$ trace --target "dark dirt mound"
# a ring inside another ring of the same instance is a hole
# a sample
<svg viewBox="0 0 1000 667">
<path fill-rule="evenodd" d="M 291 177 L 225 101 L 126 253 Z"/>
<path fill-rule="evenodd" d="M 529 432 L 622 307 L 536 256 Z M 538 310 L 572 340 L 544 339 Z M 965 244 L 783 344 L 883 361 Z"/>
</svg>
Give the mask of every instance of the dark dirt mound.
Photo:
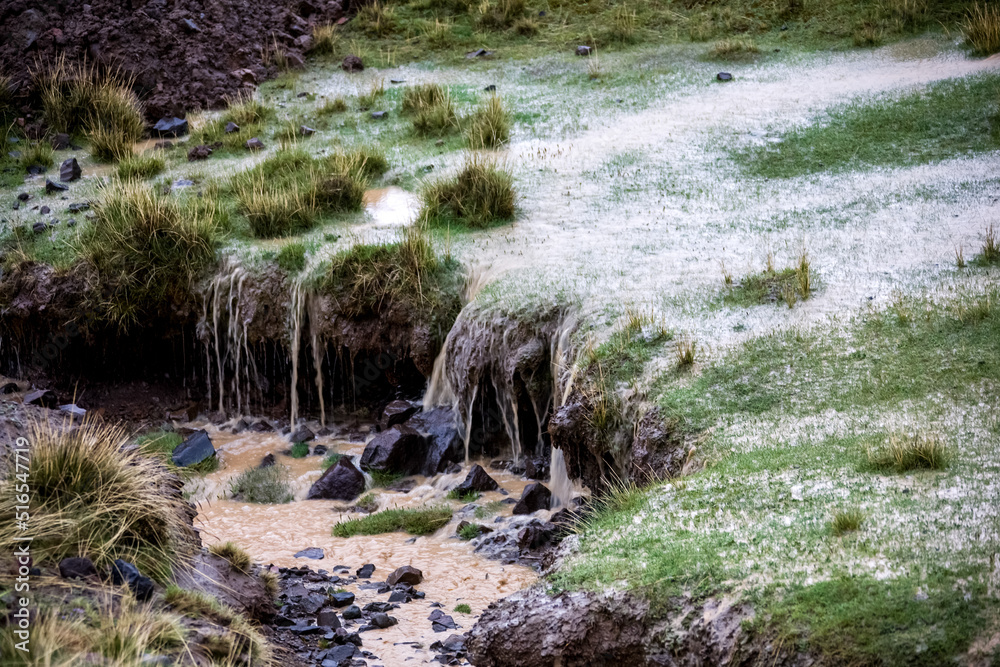
<svg viewBox="0 0 1000 667">
<path fill-rule="evenodd" d="M 137 91 L 145 103 L 149 118 L 224 105 L 224 98 L 275 74 L 275 66 L 264 63 L 277 49 L 287 55 L 289 64 L 299 63 L 310 45 L 313 25 L 332 22 L 342 17 L 350 0 L 274 0 L 267 2 L 244 0 L 67 0 L 39 3 L 32 0 L 0 0 L 0 71 L 10 75 L 22 91 L 30 81 L 29 70 L 38 60 L 49 61 L 63 53 L 70 62 L 89 62 L 104 66 L 120 66 L 135 75 Z"/>
</svg>

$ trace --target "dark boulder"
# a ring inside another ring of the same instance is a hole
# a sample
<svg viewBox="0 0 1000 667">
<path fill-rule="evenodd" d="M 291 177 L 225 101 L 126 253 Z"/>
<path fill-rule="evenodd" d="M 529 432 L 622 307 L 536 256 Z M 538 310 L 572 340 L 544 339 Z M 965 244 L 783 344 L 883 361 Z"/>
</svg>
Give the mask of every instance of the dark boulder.
<svg viewBox="0 0 1000 667">
<path fill-rule="evenodd" d="M 151 132 L 154 137 L 169 137 L 173 138 L 182 136 L 188 133 L 189 127 L 187 120 L 174 117 L 163 117 L 153 127 Z"/>
<path fill-rule="evenodd" d="M 224 131 L 226 134 L 239 133 L 240 129 L 239 125 L 231 121 L 225 125 Z"/>
<path fill-rule="evenodd" d="M 24 404 L 30 405 L 34 405 L 51 409 L 58 409 L 59 402 L 55 393 L 50 390 L 36 390 L 26 394 L 23 399 Z"/>
<path fill-rule="evenodd" d="M 262 459 L 257 468 L 266 468 L 275 465 L 276 461 L 275 456 L 271 453 L 267 453 Z"/>
<path fill-rule="evenodd" d="M 343 59 L 341 66 L 344 71 L 351 73 L 360 72 L 364 70 L 364 65 L 362 59 L 355 55 L 351 54 Z"/>
<path fill-rule="evenodd" d="M 375 564 L 365 564 L 355 572 L 358 578 L 363 578 L 365 579 L 370 578 L 376 569 Z"/>
<path fill-rule="evenodd" d="M 309 442 L 315 439 L 315 434 L 307 427 L 304 426 L 297 429 L 290 435 L 289 440 L 291 443 Z"/>
<path fill-rule="evenodd" d="M 458 629 L 459 626 L 455 623 L 453 617 L 444 613 L 444 612 L 439 609 L 435 609 L 431 613 L 428 618 L 432 623 L 432 630 L 435 632 L 443 632 L 449 630 Z"/>
<path fill-rule="evenodd" d="M 98 574 L 97 570 L 93 563 L 89 558 L 81 557 L 68 557 L 59 562 L 58 568 L 61 577 L 65 579 L 79 579 L 96 578 Z"/>
<path fill-rule="evenodd" d="M 198 145 L 189 150 L 187 157 L 189 161 L 193 161 L 204 160 L 211 156 L 213 152 L 213 149 L 207 145 Z"/>
<path fill-rule="evenodd" d="M 112 584 L 118 586 L 127 585 L 134 595 L 136 599 L 142 602 L 148 601 L 152 596 L 155 588 L 153 581 L 148 577 L 142 575 L 134 565 L 118 558 L 111 566 L 111 578 Z"/>
<path fill-rule="evenodd" d="M 300 135 L 308 137 L 313 135 L 317 131 L 313 128 L 309 127 L 305 125 L 301 125 L 299 129 Z"/>
<path fill-rule="evenodd" d="M 50 141 L 51 145 L 54 150 L 64 150 L 69 149 L 71 144 L 69 135 L 64 133 L 60 133 L 53 136 Z"/>
<path fill-rule="evenodd" d="M 554 524 L 548 523 L 543 523 L 536 520 L 525 526 L 518 532 L 517 539 L 518 548 L 522 551 L 531 551 L 539 549 L 549 544 L 553 544 L 559 541 L 560 530 Z"/>
<path fill-rule="evenodd" d="M 44 232 L 50 227 L 47 223 L 43 222 L 36 222 L 32 224 L 32 232 L 35 234 L 39 234 Z"/>
<path fill-rule="evenodd" d="M 338 608 L 345 607 L 353 604 L 355 600 L 355 594 L 348 592 L 336 592 L 331 597 L 333 606 Z"/>
<path fill-rule="evenodd" d="M 353 659 L 357 649 L 353 644 L 348 643 L 333 647 L 327 651 L 323 656 L 322 662 L 320 663 L 321 667 L 347 667 L 353 664 Z"/>
<path fill-rule="evenodd" d="M 592 47 L 584 45 L 581 45 L 576 47 L 575 53 L 577 56 L 586 57 L 592 55 Z"/>
<path fill-rule="evenodd" d="M 66 160 L 60 165 L 60 172 L 59 179 L 64 182 L 72 182 L 82 177 L 82 171 L 78 163 L 77 159 L 74 157 Z"/>
<path fill-rule="evenodd" d="M 427 445 L 425 438 L 412 428 L 405 425 L 395 425 L 375 436 L 366 446 L 361 459 L 361 468 L 367 470 L 373 470 L 411 475 L 420 472 L 423 468 Z"/>
<path fill-rule="evenodd" d="M 381 629 L 385 629 L 398 623 L 397 619 L 384 613 L 374 613 L 371 618 L 371 624 L 375 627 Z"/>
<path fill-rule="evenodd" d="M 455 414 L 451 408 L 441 407 L 424 412 L 419 412 L 411 417 L 405 424 L 425 436 L 427 449 L 421 474 L 432 476 L 446 471 L 450 465 L 464 461 L 464 442 L 456 426 Z"/>
<path fill-rule="evenodd" d="M 323 549 L 318 547 L 310 547 L 294 554 L 294 558 L 304 558 L 320 560 L 325 557 L 325 553 Z"/>
<path fill-rule="evenodd" d="M 535 482 L 526 486 L 519 501 L 513 509 L 513 514 L 530 514 L 542 509 L 549 509 L 551 504 L 551 493 L 547 487 L 540 483 Z"/>
<path fill-rule="evenodd" d="M 332 466 L 313 484 L 308 493 L 307 499 L 321 499 L 349 501 L 355 499 L 365 490 L 365 479 L 363 473 L 356 468 L 349 457 L 344 456 L 339 459 L 336 464 Z"/>
<path fill-rule="evenodd" d="M 463 482 L 456 488 L 460 493 L 475 492 L 487 492 L 499 490 L 499 484 L 483 469 L 481 465 L 475 464 L 472 468 Z"/>
<path fill-rule="evenodd" d="M 733 74 L 726 72 L 719 72 L 717 75 L 717 80 L 721 82 L 727 82 L 733 80 Z"/>
<path fill-rule="evenodd" d="M 419 406 L 414 405 L 408 401 L 400 400 L 389 402 L 383 409 L 377 421 L 378 430 L 384 430 L 397 424 L 401 424 L 405 422 L 419 410 Z"/>
<path fill-rule="evenodd" d="M 55 182 L 47 178 L 45 184 L 45 190 L 47 194 L 52 194 L 58 192 L 64 192 L 69 190 L 69 187 L 64 184 Z"/>
<path fill-rule="evenodd" d="M 549 463 L 543 458 L 527 458 L 524 462 L 524 474 L 527 478 L 540 481 L 546 481 L 549 476 Z"/>
<path fill-rule="evenodd" d="M 385 111 L 375 111 L 370 114 L 372 119 L 377 120 L 381 120 L 386 118 L 389 112 Z"/>
<path fill-rule="evenodd" d="M 195 465 L 215 456 L 215 449 L 206 431 L 198 430 L 189 435 L 174 451 L 171 458 L 174 464 L 180 467 Z"/>
<path fill-rule="evenodd" d="M 398 584 L 407 584 L 411 586 L 419 585 L 423 580 L 423 576 L 421 571 L 411 566 L 407 565 L 399 568 L 390 574 L 386 581 L 389 586 L 394 586 Z"/>
<path fill-rule="evenodd" d="M 265 146 L 259 138 L 255 137 L 248 140 L 245 144 L 245 146 L 248 150 L 255 151 L 263 150 Z"/>
<path fill-rule="evenodd" d="M 342 614 L 344 619 L 349 620 L 355 620 L 361 618 L 362 614 L 361 610 L 358 606 L 354 605 L 350 605 L 344 610 Z"/>
<path fill-rule="evenodd" d="M 335 629 L 341 627 L 341 624 L 336 612 L 332 610 L 323 610 L 318 613 L 316 624 L 319 626 L 331 628 Z"/>
</svg>

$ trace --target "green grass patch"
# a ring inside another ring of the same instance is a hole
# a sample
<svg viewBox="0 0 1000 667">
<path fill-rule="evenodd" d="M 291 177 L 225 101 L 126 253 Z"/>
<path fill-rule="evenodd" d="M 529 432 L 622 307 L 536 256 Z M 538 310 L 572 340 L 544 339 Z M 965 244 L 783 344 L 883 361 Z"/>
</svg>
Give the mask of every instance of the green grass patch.
<svg viewBox="0 0 1000 667">
<path fill-rule="evenodd" d="M 449 522 L 453 512 L 448 508 L 427 508 L 425 509 L 395 509 L 382 511 L 365 517 L 336 524 L 332 531 L 333 536 L 345 538 L 357 535 L 373 535 L 400 531 L 419 536 L 432 534 Z"/>
<path fill-rule="evenodd" d="M 291 502 L 293 496 L 286 469 L 278 464 L 272 466 L 247 469 L 234 478 L 230 483 L 230 491 L 234 496 L 238 496 L 247 502 L 266 504 L 279 504 Z"/>
<path fill-rule="evenodd" d="M 467 614 L 471 614 L 472 610 L 470 605 L 463 603 L 455 605 L 454 612 L 458 613 Z"/>
<path fill-rule="evenodd" d="M 45 141 L 35 141 L 26 144 L 22 150 L 19 160 L 21 167 L 25 172 L 29 171 L 32 167 L 38 167 L 45 171 L 52 167 L 54 160 L 54 151 L 49 143 Z"/>
<path fill-rule="evenodd" d="M 403 478 L 402 474 L 397 472 L 374 470 L 369 470 L 369 474 L 372 480 L 372 486 L 380 488 L 384 488 L 394 483 Z"/>
<path fill-rule="evenodd" d="M 873 100 L 852 102 L 832 109 L 813 125 L 785 133 L 778 144 L 736 150 L 733 158 L 751 174 L 769 178 L 784 178 L 819 172 L 836 172 L 882 166 L 911 166 L 997 149 L 1000 145 L 997 115 L 997 91 L 1000 86 L 1000 74 L 985 74 L 958 79 L 952 79 L 930 84 L 920 91 Z"/>
<path fill-rule="evenodd" d="M 304 442 L 298 442 L 293 444 L 289 451 L 289 455 L 293 458 L 305 458 L 309 453 L 310 449 L 308 444 Z"/>
<path fill-rule="evenodd" d="M 904 434 L 891 434 L 886 442 L 867 448 L 867 462 L 873 470 L 903 473 L 918 470 L 945 470 L 951 462 L 951 452 L 937 433 L 923 432 L 910 435 Z"/>
<path fill-rule="evenodd" d="M 217 543 L 209 546 L 209 552 L 228 561 L 233 568 L 245 573 L 249 573 L 252 560 L 249 554 L 239 546 L 231 541 L 221 543 Z"/>
<path fill-rule="evenodd" d="M 333 452 L 329 452 L 321 463 L 321 469 L 326 470 L 334 465 L 341 459 L 343 455 L 339 453 Z"/>
<path fill-rule="evenodd" d="M 503 503 L 499 501 L 493 501 L 476 507 L 474 513 L 475 518 L 481 520 L 494 516 L 502 511 L 503 507 Z"/>
<path fill-rule="evenodd" d="M 117 166 L 116 173 L 119 178 L 125 180 L 133 179 L 142 180 L 150 178 L 162 172 L 165 168 L 165 163 L 163 159 L 155 156 L 144 156 L 135 155 L 122 159 Z"/>
<path fill-rule="evenodd" d="M 934 667 L 951 662 L 966 652 L 972 642 L 988 623 L 990 604 L 981 584 L 971 584 L 971 595 L 967 600 L 965 588 L 952 585 L 954 574 L 932 573 L 923 581 L 907 577 L 879 581 L 867 576 L 846 576 L 808 586 L 795 587 L 782 596 L 774 595 L 749 623 L 750 631 L 774 636 L 777 643 L 801 649 L 841 665 L 879 665 L 887 667 Z"/>
<path fill-rule="evenodd" d="M 378 498 L 374 493 L 368 492 L 358 499 L 355 504 L 358 509 L 367 512 L 375 512 L 378 508 Z"/>
<path fill-rule="evenodd" d="M 857 509 L 851 509 L 836 512 L 831 522 L 831 532 L 836 536 L 842 536 L 848 533 L 859 531 L 866 517 L 864 513 Z"/>
<path fill-rule="evenodd" d="M 276 256 L 276 262 L 280 268 L 290 274 L 300 273 L 305 267 L 306 263 L 306 249 L 304 244 L 300 242 L 292 242 L 284 245 L 278 252 Z"/>
<path fill-rule="evenodd" d="M 470 503 L 479 499 L 481 495 L 479 492 L 472 490 L 464 490 L 456 488 L 449 491 L 446 497 L 451 500 L 455 500 L 464 503 Z"/>
<path fill-rule="evenodd" d="M 480 535 L 481 531 L 481 527 L 477 524 L 467 523 L 460 528 L 457 533 L 460 538 L 467 541 L 474 539 Z"/>
</svg>

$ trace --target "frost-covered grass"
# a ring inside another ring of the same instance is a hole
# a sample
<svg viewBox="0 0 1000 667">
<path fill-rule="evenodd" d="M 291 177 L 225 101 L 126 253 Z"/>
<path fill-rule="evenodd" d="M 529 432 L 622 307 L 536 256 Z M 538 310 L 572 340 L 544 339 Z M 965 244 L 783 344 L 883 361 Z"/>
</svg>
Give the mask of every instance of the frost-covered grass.
<svg viewBox="0 0 1000 667">
<path fill-rule="evenodd" d="M 584 523 L 580 552 L 552 580 L 559 587 L 622 587 L 648 597 L 662 614 L 671 611 L 678 595 L 732 594 L 752 602 L 759 613 L 748 630 L 789 641 L 847 664 L 937 665 L 963 652 L 988 629 L 1000 607 L 994 563 L 1000 542 L 1000 422 L 992 412 L 1000 395 L 1000 310 L 994 292 L 909 301 L 883 311 L 869 311 L 832 330 L 793 331 L 750 341 L 690 377 L 664 376 L 655 399 L 697 434 L 703 469 L 683 479 L 647 489 L 626 489 Z"/>
</svg>

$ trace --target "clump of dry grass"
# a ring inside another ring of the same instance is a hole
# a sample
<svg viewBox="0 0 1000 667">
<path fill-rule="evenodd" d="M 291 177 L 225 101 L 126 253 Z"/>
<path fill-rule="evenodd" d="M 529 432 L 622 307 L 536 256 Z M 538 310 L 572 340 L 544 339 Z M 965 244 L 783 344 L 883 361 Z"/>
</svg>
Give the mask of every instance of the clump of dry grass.
<svg viewBox="0 0 1000 667">
<path fill-rule="evenodd" d="M 312 43 L 309 50 L 310 54 L 321 55 L 335 55 L 339 42 L 339 34 L 336 26 L 329 24 L 322 24 L 314 26 L 312 34 Z"/>
<path fill-rule="evenodd" d="M 691 367 L 695 363 L 697 355 L 697 342 L 691 337 L 685 336 L 678 339 L 675 348 L 675 354 L 678 367 L 683 368 Z"/>
<path fill-rule="evenodd" d="M 474 8 L 477 15 L 477 25 L 480 29 L 497 31 L 509 28 L 525 16 L 527 10 L 525 0 L 483 0 Z"/>
<path fill-rule="evenodd" d="M 510 114 L 499 95 L 491 95 L 473 114 L 468 121 L 468 128 L 466 134 L 470 147 L 474 149 L 491 149 L 498 148 L 509 141 L 511 121 Z"/>
<path fill-rule="evenodd" d="M 339 96 L 338 97 L 326 99 L 321 106 L 317 108 L 317 113 L 321 115 L 329 115 L 346 112 L 348 108 L 346 101 L 343 97 Z"/>
<path fill-rule="evenodd" d="M 233 568 L 242 572 L 248 573 L 252 562 L 250 555 L 243 549 L 239 546 L 231 541 L 221 543 L 217 543 L 209 546 L 209 552 L 228 561 Z"/>
<path fill-rule="evenodd" d="M 435 83 L 428 83 L 409 86 L 403 90 L 402 107 L 402 112 L 413 113 L 442 104 L 450 98 L 447 89 L 440 85 Z"/>
<path fill-rule="evenodd" d="M 388 37 L 397 31 L 397 22 L 395 8 L 375 0 L 372 2 L 364 5 L 358 10 L 353 22 L 354 27 L 370 37 Z"/>
<path fill-rule="evenodd" d="M 373 108 L 378 100 L 382 98 L 385 94 L 385 82 L 384 78 L 378 78 L 371 83 L 367 91 L 358 94 L 358 99 L 359 105 L 363 108 Z"/>
<path fill-rule="evenodd" d="M 613 41 L 626 44 L 635 41 L 637 24 L 637 13 L 626 4 L 621 4 L 613 10 L 612 19 L 612 24 L 610 30 L 610 36 Z"/>
<path fill-rule="evenodd" d="M 466 161 L 461 171 L 453 179 L 442 179 L 427 186 L 422 193 L 423 208 L 421 212 L 421 221 L 440 226 L 449 224 L 453 222 L 476 228 L 482 228 L 514 218 L 516 195 L 511 174 L 505 167 L 487 158 L 473 154 Z"/>
<path fill-rule="evenodd" d="M 985 230 L 984 241 L 981 249 L 980 258 L 982 263 L 991 264 L 1000 262 L 1000 244 L 998 244 L 995 226 L 992 224 Z"/>
<path fill-rule="evenodd" d="M 716 42 L 713 46 L 709 53 L 710 57 L 717 59 L 730 59 L 755 55 L 760 53 L 759 47 L 751 38 L 728 38 Z"/>
<path fill-rule="evenodd" d="M 142 457 L 138 450 L 125 448 L 130 436 L 123 427 L 87 422 L 71 430 L 45 422 L 32 425 L 30 431 L 31 455 L 27 473 L 31 483 L 31 505 L 32 555 L 37 564 L 52 564 L 71 556 L 88 556 L 101 568 L 120 558 L 133 563 L 143 572 L 162 582 L 168 577 L 173 567 L 188 556 L 191 548 L 184 521 L 186 504 L 181 497 L 164 493 L 171 484 L 168 470 L 153 459 Z M 20 534 L 15 521 L 15 505 L 23 504 L 16 484 L 5 484 L 0 489 L 0 545 L 12 553 Z"/>
<path fill-rule="evenodd" d="M 132 89 L 134 82 L 132 77 L 121 70 L 99 71 L 94 65 L 71 65 L 62 55 L 48 65 L 40 65 L 32 73 L 40 93 L 45 120 L 54 131 L 72 134 L 84 133 L 90 136 L 94 155 L 101 160 L 117 160 L 131 154 L 132 146 L 142 138 L 145 128 L 142 105 Z"/>
<path fill-rule="evenodd" d="M 966 42 L 977 55 L 985 56 L 1000 52 L 1000 5 L 994 2 L 980 4 L 977 2 L 971 9 L 961 25 L 964 33 Z"/>
<path fill-rule="evenodd" d="M 877 470 L 890 470 L 896 472 L 904 472 L 921 469 L 932 470 L 942 470 L 948 467 L 951 456 L 948 448 L 937 434 L 930 432 L 923 432 L 912 435 L 896 434 L 890 435 L 889 440 L 880 447 L 869 447 L 866 452 L 868 463 Z"/>
</svg>

